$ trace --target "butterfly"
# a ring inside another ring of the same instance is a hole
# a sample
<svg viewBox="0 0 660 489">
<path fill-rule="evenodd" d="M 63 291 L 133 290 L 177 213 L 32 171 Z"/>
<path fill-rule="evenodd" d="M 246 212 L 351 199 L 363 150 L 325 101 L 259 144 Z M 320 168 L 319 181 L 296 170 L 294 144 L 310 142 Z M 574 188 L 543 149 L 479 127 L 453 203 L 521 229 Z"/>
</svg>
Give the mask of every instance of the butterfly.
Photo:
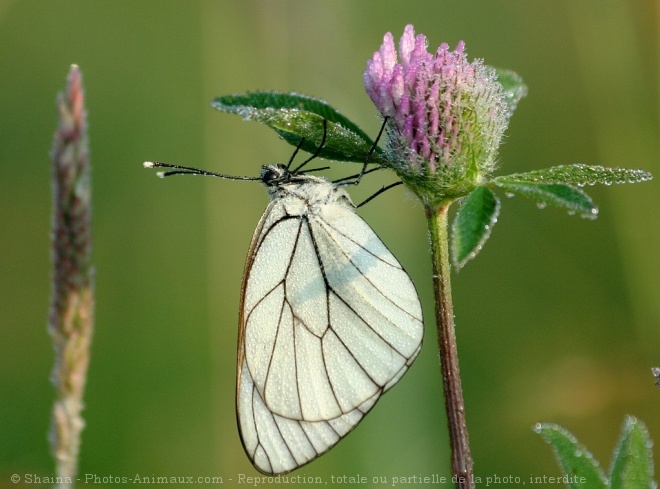
<svg viewBox="0 0 660 489">
<path fill-rule="evenodd" d="M 266 186 L 270 201 L 256 228 L 249 249 L 242 282 L 239 319 L 236 406 L 239 431 L 245 452 L 257 470 L 265 474 L 283 474 L 302 466 L 326 452 L 354 428 L 385 392 L 397 383 L 408 369 L 421 349 L 423 330 L 422 310 L 414 284 L 397 260 L 363 219 L 359 217 L 345 187 L 359 180 L 365 172 L 366 162 L 360 175 L 332 182 L 304 171 L 302 167 L 318 156 L 325 141 L 326 130 L 315 154 L 292 171 L 291 166 L 303 139 L 287 164 L 263 165 L 260 177 L 233 177 L 197 169 L 156 162 L 146 162 L 144 166 L 173 168 L 158 175 L 197 174 L 244 180 L 259 180 Z"/>
</svg>

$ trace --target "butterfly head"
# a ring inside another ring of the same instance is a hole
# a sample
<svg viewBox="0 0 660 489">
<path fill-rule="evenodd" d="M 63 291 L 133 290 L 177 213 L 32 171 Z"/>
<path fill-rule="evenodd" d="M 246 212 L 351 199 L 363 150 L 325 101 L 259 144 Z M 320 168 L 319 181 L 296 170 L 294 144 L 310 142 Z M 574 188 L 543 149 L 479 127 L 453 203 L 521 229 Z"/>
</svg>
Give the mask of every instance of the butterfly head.
<svg viewBox="0 0 660 489">
<path fill-rule="evenodd" d="M 260 177 L 261 181 L 268 187 L 276 187 L 286 183 L 290 182 L 293 175 L 285 165 L 281 164 L 271 164 L 269 165 L 263 165 Z"/>
<path fill-rule="evenodd" d="M 320 180 L 311 176 L 310 176 L 303 172 L 291 171 L 287 165 L 278 163 L 276 164 L 263 165 L 260 178 L 263 184 L 270 188 L 278 188 L 288 184 L 299 184 L 307 182 L 311 180 Z"/>
</svg>

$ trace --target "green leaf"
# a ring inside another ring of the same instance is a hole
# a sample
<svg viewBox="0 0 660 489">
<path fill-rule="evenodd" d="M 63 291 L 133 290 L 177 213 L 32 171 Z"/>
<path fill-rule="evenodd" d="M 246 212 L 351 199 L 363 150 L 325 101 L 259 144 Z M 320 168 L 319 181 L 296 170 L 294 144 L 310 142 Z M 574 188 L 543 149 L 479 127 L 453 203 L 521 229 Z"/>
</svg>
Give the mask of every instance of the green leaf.
<svg viewBox="0 0 660 489">
<path fill-rule="evenodd" d="M 656 487 L 653 478 L 653 465 L 651 448 L 652 444 L 647 430 L 644 424 L 633 417 L 629 416 L 625 420 L 620 439 L 615 450 L 611 470 L 611 489 L 650 489 Z"/>
<path fill-rule="evenodd" d="M 327 119 L 327 137 L 319 156 L 329 159 L 340 161 L 350 161 L 364 163 L 374 143 L 359 127 L 322 100 L 292 93 L 264 92 L 254 92 L 218 97 L 212 102 L 212 106 L 219 110 L 240 115 L 246 120 L 253 120 L 270 126 L 285 140 L 296 147 L 304 137 L 302 149 L 310 153 L 315 153 L 323 138 L 323 121 Z M 369 160 L 374 163 L 388 163 L 383 150 L 378 146 Z"/>
<path fill-rule="evenodd" d="M 536 424 L 535 430 L 552 448 L 564 475 L 560 482 L 565 482 L 569 488 L 582 489 L 604 489 L 608 487 L 606 477 L 598 463 L 583 445 L 579 443 L 571 433 L 555 424 Z"/>
<path fill-rule="evenodd" d="M 509 175 L 495 178 L 494 181 L 505 180 L 509 182 L 527 182 L 553 184 L 564 184 L 581 186 L 599 183 L 607 185 L 614 183 L 634 183 L 647 181 L 652 179 L 651 173 L 640 169 L 614 168 L 608 168 L 596 165 L 595 166 L 582 164 L 572 164 L 552 167 L 545 169 L 528 172 Z"/>
<path fill-rule="evenodd" d="M 503 86 L 505 101 L 508 107 L 510 113 L 513 113 L 519 101 L 527 95 L 527 87 L 523 82 L 522 78 L 515 72 L 507 69 L 495 68 L 498 78 L 498 82 Z"/>
<path fill-rule="evenodd" d="M 569 213 L 578 214 L 582 217 L 590 219 L 595 219 L 598 214 L 598 209 L 588 195 L 580 189 L 564 184 L 551 184 L 537 183 L 522 181 L 511 181 L 506 177 L 500 177 L 492 180 L 493 183 L 504 190 L 507 194 L 520 195 L 531 199 L 535 201 L 539 207 L 544 207 L 548 205 L 566 209 Z"/>
<path fill-rule="evenodd" d="M 487 186 L 478 186 L 464 199 L 452 226 L 452 257 L 455 267 L 459 270 L 480 251 L 488 238 L 499 214 L 500 202 L 496 195 Z"/>
</svg>

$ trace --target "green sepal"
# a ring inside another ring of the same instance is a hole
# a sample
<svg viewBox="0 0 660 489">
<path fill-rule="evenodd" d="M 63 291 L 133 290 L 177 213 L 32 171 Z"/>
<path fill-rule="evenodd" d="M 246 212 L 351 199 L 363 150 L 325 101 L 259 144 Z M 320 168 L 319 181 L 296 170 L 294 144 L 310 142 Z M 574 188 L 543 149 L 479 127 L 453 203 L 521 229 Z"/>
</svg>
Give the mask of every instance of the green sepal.
<svg viewBox="0 0 660 489">
<path fill-rule="evenodd" d="M 535 430 L 552 448 L 566 480 L 566 486 L 575 489 L 608 489 L 607 479 L 599 465 L 592 455 L 570 432 L 555 424 L 537 424 Z"/>
<path fill-rule="evenodd" d="M 505 180 L 509 182 L 529 182 L 551 184 L 562 184 L 582 186 L 587 185 L 593 185 L 598 183 L 608 185 L 615 183 L 634 183 L 647 181 L 652 179 L 651 172 L 639 169 L 617 168 L 607 168 L 599 165 L 571 164 L 557 166 L 544 169 L 498 177 L 493 180 L 496 184 L 498 180 Z"/>
<path fill-rule="evenodd" d="M 497 81 L 503 86 L 504 100 L 509 110 L 509 113 L 513 113 L 519 101 L 526 96 L 528 90 L 521 77 L 515 72 L 511 70 L 499 68 L 495 68 L 497 75 Z"/>
<path fill-rule="evenodd" d="M 653 464 L 651 447 L 652 443 L 645 425 L 634 417 L 628 416 L 625 421 L 620 438 L 615 449 L 610 475 L 611 489 L 650 489 L 656 487 L 653 478 Z"/>
<path fill-rule="evenodd" d="M 464 199 L 452 225 L 452 259 L 457 270 L 463 267 L 466 263 L 477 255 L 490 235 L 492 228 L 497 221 L 500 208 L 500 202 L 496 195 L 486 186 L 478 186 Z"/>
<path fill-rule="evenodd" d="M 322 100 L 293 93 L 265 92 L 253 92 L 219 97 L 212 102 L 212 106 L 221 111 L 240 115 L 246 120 L 259 122 L 270 126 L 286 141 L 296 147 L 304 137 L 302 149 L 310 153 L 315 153 L 323 138 L 323 121 L 327 119 L 327 135 L 319 156 L 330 160 L 358 162 L 364 163 L 374 142 L 358 126 Z M 384 151 L 377 146 L 369 161 L 373 163 L 388 163 Z"/>
<path fill-rule="evenodd" d="M 528 181 L 511 181 L 508 176 L 495 178 L 491 182 L 511 195 L 517 195 L 532 199 L 541 207 L 549 205 L 565 209 L 572 214 L 578 214 L 582 217 L 590 219 L 595 219 L 598 214 L 598 209 L 588 195 L 581 189 L 564 184 L 554 184 L 536 183 Z"/>
</svg>

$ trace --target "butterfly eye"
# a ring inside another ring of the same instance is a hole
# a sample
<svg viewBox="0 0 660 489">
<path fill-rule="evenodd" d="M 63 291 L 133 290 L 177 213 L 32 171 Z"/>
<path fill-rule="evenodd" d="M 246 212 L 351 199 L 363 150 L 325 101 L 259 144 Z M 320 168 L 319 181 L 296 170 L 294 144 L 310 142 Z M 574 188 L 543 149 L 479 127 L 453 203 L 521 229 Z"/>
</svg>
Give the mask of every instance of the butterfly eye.
<svg viewBox="0 0 660 489">
<path fill-rule="evenodd" d="M 263 183 L 267 186 L 271 187 L 280 185 L 286 183 L 290 180 L 291 175 L 286 166 L 279 164 L 273 165 L 263 165 L 260 178 Z"/>
<path fill-rule="evenodd" d="M 275 185 L 277 180 L 279 176 L 279 173 L 274 171 L 271 167 L 264 167 L 261 175 L 261 179 L 263 183 L 269 186 Z"/>
</svg>

